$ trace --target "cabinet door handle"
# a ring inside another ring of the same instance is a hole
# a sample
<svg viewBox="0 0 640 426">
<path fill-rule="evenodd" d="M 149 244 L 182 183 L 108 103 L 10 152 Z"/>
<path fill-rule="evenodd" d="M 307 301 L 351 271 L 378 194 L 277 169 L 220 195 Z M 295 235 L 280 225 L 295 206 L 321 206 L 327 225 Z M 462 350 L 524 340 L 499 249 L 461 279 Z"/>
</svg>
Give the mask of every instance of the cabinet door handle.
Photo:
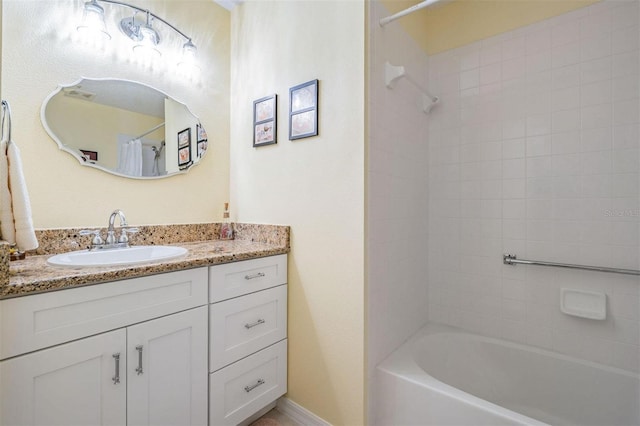
<svg viewBox="0 0 640 426">
<path fill-rule="evenodd" d="M 258 379 L 258 381 L 253 385 L 249 386 L 245 386 L 244 389 L 248 394 L 250 392 L 259 386 L 265 383 L 266 382 L 262 379 Z"/>
<path fill-rule="evenodd" d="M 249 280 L 257 278 L 260 278 L 265 276 L 265 273 L 261 272 L 251 275 L 245 275 L 245 280 Z"/>
<path fill-rule="evenodd" d="M 120 353 L 117 353 L 112 355 L 115 361 L 115 374 L 112 378 L 114 384 L 119 384 L 120 382 Z"/>
<path fill-rule="evenodd" d="M 264 324 L 266 321 L 263 319 L 258 319 L 256 322 L 252 323 L 248 323 L 243 326 L 247 329 L 250 329 L 261 324 Z"/>
<path fill-rule="evenodd" d="M 143 374 L 143 359 L 142 361 L 143 353 L 143 345 L 139 345 L 134 348 L 138 351 L 138 366 L 135 370 L 139 376 L 140 375 Z"/>
</svg>

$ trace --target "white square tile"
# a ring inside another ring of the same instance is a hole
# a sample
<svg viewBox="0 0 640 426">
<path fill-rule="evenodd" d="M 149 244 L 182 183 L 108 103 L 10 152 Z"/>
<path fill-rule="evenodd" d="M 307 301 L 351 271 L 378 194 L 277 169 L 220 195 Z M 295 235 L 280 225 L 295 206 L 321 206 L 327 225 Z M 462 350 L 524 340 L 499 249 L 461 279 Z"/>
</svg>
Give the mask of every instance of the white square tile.
<svg viewBox="0 0 640 426">
<path fill-rule="evenodd" d="M 502 215 L 503 219 L 518 219 L 523 220 L 526 216 L 526 204 L 525 200 L 504 200 L 502 203 Z"/>
<path fill-rule="evenodd" d="M 580 88 L 576 86 L 563 89 L 557 89 L 552 92 L 552 102 L 551 106 L 553 111 L 565 110 L 569 109 L 578 108 L 580 105 Z"/>
<path fill-rule="evenodd" d="M 630 100 L 639 97 L 640 91 L 640 79 L 636 76 L 626 76 L 624 77 L 618 77 L 613 80 L 613 101 Z"/>
<path fill-rule="evenodd" d="M 507 60 L 501 63 L 502 71 L 502 76 L 503 80 L 510 80 L 514 79 L 523 78 L 526 74 L 526 60 L 524 56 L 521 57 Z"/>
<path fill-rule="evenodd" d="M 634 124 L 639 122 L 640 116 L 640 99 L 639 98 L 623 101 L 618 101 L 613 104 L 613 125 L 616 126 L 628 124 Z"/>
<path fill-rule="evenodd" d="M 612 192 L 612 188 L 611 175 L 607 174 L 589 174 L 581 177 L 582 185 L 582 196 L 590 198 L 606 198 L 611 196 Z"/>
<path fill-rule="evenodd" d="M 607 56 L 612 55 L 612 38 L 610 33 L 600 33 L 592 37 L 584 39 L 580 44 L 580 61 L 585 62 Z"/>
<path fill-rule="evenodd" d="M 581 176 L 569 175 L 567 176 L 557 176 L 553 178 L 553 198 L 576 198 L 582 195 L 582 181 Z"/>
<path fill-rule="evenodd" d="M 524 159 L 520 158 L 514 159 L 504 159 L 502 162 L 502 177 L 505 179 L 513 179 L 524 178 L 526 175 L 526 163 Z"/>
<path fill-rule="evenodd" d="M 527 158 L 526 163 L 526 173 L 527 177 L 547 177 L 553 175 L 552 170 L 552 156 L 542 156 L 538 157 Z"/>
<path fill-rule="evenodd" d="M 479 49 L 475 48 L 463 53 L 459 58 L 460 71 L 464 71 L 480 67 L 479 66 L 479 53 L 480 55 Z"/>
<path fill-rule="evenodd" d="M 597 81 L 608 80 L 612 78 L 613 60 L 611 56 L 606 56 L 606 57 L 585 62 L 580 63 L 581 80 L 581 84 L 592 83 Z"/>
<path fill-rule="evenodd" d="M 501 81 L 502 76 L 501 73 L 501 63 L 497 62 L 492 64 L 480 67 L 480 85 L 486 85 L 495 83 Z"/>
<path fill-rule="evenodd" d="M 553 69 L 561 68 L 579 63 L 581 59 L 580 54 L 580 43 L 576 42 L 565 44 L 554 46 L 551 51 L 551 59 Z"/>
<path fill-rule="evenodd" d="M 529 55 L 526 56 L 526 65 L 528 74 L 533 74 L 551 69 L 552 59 L 551 52 L 547 50 Z"/>
<path fill-rule="evenodd" d="M 551 135 L 542 135 L 540 136 L 526 137 L 526 153 L 527 157 L 532 157 L 550 155 L 552 152 Z"/>
<path fill-rule="evenodd" d="M 631 26 L 638 26 L 638 18 L 639 14 L 638 9 L 638 1 L 629 1 L 627 2 L 622 2 L 616 7 L 612 8 L 611 13 L 612 24 L 612 28 L 617 29 L 625 28 Z"/>
<path fill-rule="evenodd" d="M 640 126 L 636 124 L 631 124 L 629 125 L 625 125 L 617 126 L 613 127 L 613 149 L 618 150 L 628 149 L 632 149 L 640 147 Z"/>
<path fill-rule="evenodd" d="M 613 165 L 612 165 L 614 173 L 636 173 L 640 172 L 640 153 L 638 149 L 633 149 L 629 150 L 617 150 L 613 152 Z"/>
<path fill-rule="evenodd" d="M 637 75 L 638 73 L 640 61 L 639 57 L 640 53 L 636 51 L 627 52 L 613 55 L 612 60 L 612 77 L 616 77 L 630 75 Z"/>
<path fill-rule="evenodd" d="M 580 175 L 582 171 L 581 162 L 581 155 L 578 153 L 569 154 L 552 155 L 552 172 L 554 176 Z"/>
<path fill-rule="evenodd" d="M 460 73 L 460 89 L 463 90 L 479 86 L 479 69 L 474 69 L 468 70 Z"/>
<path fill-rule="evenodd" d="M 546 134 L 551 133 L 551 116 L 548 114 L 538 114 L 536 115 L 532 115 L 527 117 L 526 122 L 526 132 L 527 136 L 533 136 Z"/>
<path fill-rule="evenodd" d="M 525 179 L 506 179 L 501 181 L 502 187 L 502 197 L 505 199 L 517 199 L 525 197 Z"/>
<path fill-rule="evenodd" d="M 502 230 L 503 238 L 508 240 L 511 239 L 526 239 L 526 222 L 522 219 L 502 219 Z"/>
<path fill-rule="evenodd" d="M 602 104 L 582 108 L 580 112 L 581 114 L 581 126 L 583 130 L 611 126 L 613 121 L 613 104 Z"/>
<path fill-rule="evenodd" d="M 582 85 L 581 87 L 580 100 L 581 106 L 585 106 L 596 105 L 606 103 L 610 103 L 612 100 L 612 84 L 611 80 L 604 80 L 596 82 Z"/>
<path fill-rule="evenodd" d="M 528 199 L 532 199 L 553 198 L 553 178 L 549 177 L 537 177 L 535 178 L 528 178 L 526 181 L 526 195 Z"/>
<path fill-rule="evenodd" d="M 527 199 L 526 202 L 526 219 L 536 219 L 540 220 L 545 219 L 553 219 L 553 199 Z"/>
<path fill-rule="evenodd" d="M 561 25 L 557 25 L 551 28 L 551 42 L 552 46 L 556 46 L 570 43 L 579 41 L 580 35 L 580 24 L 579 20 L 574 20 L 567 23 Z"/>
<path fill-rule="evenodd" d="M 552 114 L 552 129 L 554 134 L 579 130 L 580 128 L 580 109 L 572 109 L 570 110 L 557 111 Z"/>
<path fill-rule="evenodd" d="M 588 175 L 609 174 L 612 170 L 612 158 L 611 151 L 596 151 L 592 152 L 587 152 L 583 153 L 581 158 L 583 174 Z"/>
<path fill-rule="evenodd" d="M 612 36 L 612 48 L 613 54 L 617 54 L 632 51 L 637 51 L 640 45 L 640 33 L 638 25 L 614 30 Z"/>
<path fill-rule="evenodd" d="M 527 34 L 525 40 L 525 49 L 526 55 L 531 55 L 551 48 L 551 33 L 548 28 L 544 28 L 537 31 Z"/>
<path fill-rule="evenodd" d="M 522 57 L 525 55 L 525 40 L 524 36 L 517 36 L 507 40 L 502 41 L 502 61 Z"/>
<path fill-rule="evenodd" d="M 510 159 L 523 158 L 525 155 L 525 141 L 524 137 L 519 139 L 512 139 L 503 141 L 503 149 L 502 151 L 503 159 Z"/>
<path fill-rule="evenodd" d="M 502 45 L 499 43 L 488 46 L 482 46 L 480 53 L 480 66 L 501 62 L 502 58 Z"/>
<path fill-rule="evenodd" d="M 611 128 L 607 127 L 603 127 L 601 128 L 591 129 L 587 131 L 583 131 L 581 134 L 581 146 L 583 151 L 599 151 L 612 149 L 612 145 L 613 137 Z"/>
<path fill-rule="evenodd" d="M 554 90 L 563 89 L 571 87 L 579 86 L 580 82 L 581 69 L 579 63 L 575 63 L 575 64 L 553 69 L 552 72 L 552 89 Z"/>
</svg>

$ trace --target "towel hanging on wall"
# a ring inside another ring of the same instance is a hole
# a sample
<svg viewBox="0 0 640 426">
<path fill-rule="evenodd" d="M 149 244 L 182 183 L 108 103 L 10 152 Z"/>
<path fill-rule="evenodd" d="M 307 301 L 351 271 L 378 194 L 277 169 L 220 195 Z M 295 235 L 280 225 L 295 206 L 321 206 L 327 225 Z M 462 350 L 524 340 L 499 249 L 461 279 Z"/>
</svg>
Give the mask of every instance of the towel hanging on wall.
<svg viewBox="0 0 640 426">
<path fill-rule="evenodd" d="M 19 250 L 32 250 L 38 247 L 38 242 L 35 236 L 29 197 L 24 177 L 20 152 L 17 146 L 11 139 L 11 121 L 10 108 L 8 102 L 2 100 L 2 137 L 0 143 L 0 238 L 12 244 L 16 244 Z"/>
</svg>

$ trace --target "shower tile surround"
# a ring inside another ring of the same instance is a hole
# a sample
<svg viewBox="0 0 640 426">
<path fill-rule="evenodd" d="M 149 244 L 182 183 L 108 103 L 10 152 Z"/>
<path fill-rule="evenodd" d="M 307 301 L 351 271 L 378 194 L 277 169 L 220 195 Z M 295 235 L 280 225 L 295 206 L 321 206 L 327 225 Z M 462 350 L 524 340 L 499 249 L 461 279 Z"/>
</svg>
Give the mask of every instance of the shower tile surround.
<svg viewBox="0 0 640 426">
<path fill-rule="evenodd" d="M 428 138 L 429 152 L 429 211 L 428 275 L 429 319 L 484 334 L 552 350 L 628 370 L 640 371 L 640 278 L 631 276 L 502 264 L 502 253 L 513 253 L 522 258 L 635 269 L 640 269 L 640 118 L 639 1 L 604 1 L 548 20 L 469 45 L 429 57 L 429 89 L 443 100 L 431 113 Z M 560 287 L 607 293 L 609 315 L 604 322 L 566 316 L 559 310 Z"/>
<path fill-rule="evenodd" d="M 378 20 L 390 14 L 380 2 L 370 2 L 370 49 L 369 110 L 370 142 L 368 148 L 368 215 L 367 240 L 368 254 L 368 372 L 371 384 L 374 367 L 428 320 L 426 278 L 428 273 L 425 255 L 427 251 L 428 209 L 428 147 L 426 138 L 429 120 L 422 110 L 422 98 L 419 91 L 406 80 L 400 79 L 392 90 L 385 86 L 384 67 L 386 60 L 392 64 L 405 66 L 406 72 L 423 86 L 427 84 L 427 56 L 409 36 L 397 25 L 378 26 Z"/>
<path fill-rule="evenodd" d="M 290 228 L 286 226 L 234 223 L 235 239 L 228 241 L 217 239 L 220 223 L 205 223 L 200 224 L 140 226 L 138 233 L 131 236 L 132 245 L 154 245 L 171 244 L 183 246 L 189 250 L 188 254 L 180 258 L 146 264 L 140 264 L 99 268 L 75 268 L 52 267 L 46 263 L 48 257 L 53 254 L 85 249 L 90 243 L 90 237 L 77 235 L 80 229 L 58 229 L 36 230 L 36 236 L 41 246 L 36 250 L 28 252 L 25 260 L 9 262 L 8 255 L 8 244 L 0 241 L 0 298 L 13 297 L 34 293 L 160 273 L 184 269 L 287 253 L 290 247 Z"/>
</svg>

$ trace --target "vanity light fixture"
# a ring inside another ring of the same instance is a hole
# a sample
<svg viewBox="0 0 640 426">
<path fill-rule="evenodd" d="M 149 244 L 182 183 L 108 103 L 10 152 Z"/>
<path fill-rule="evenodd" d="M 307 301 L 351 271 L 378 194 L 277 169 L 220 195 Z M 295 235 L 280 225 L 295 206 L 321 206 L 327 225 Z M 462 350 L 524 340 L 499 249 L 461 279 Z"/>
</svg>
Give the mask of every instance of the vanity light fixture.
<svg viewBox="0 0 640 426">
<path fill-rule="evenodd" d="M 91 0 L 84 3 L 83 19 L 82 24 L 77 27 L 78 32 L 101 34 L 110 40 L 111 36 L 106 29 L 104 8 L 97 3 L 101 2 L 113 4 L 129 8 L 134 10 L 134 15 L 121 19 L 119 26 L 122 33 L 136 43 L 133 48 L 134 52 L 150 57 L 158 57 L 162 54 L 157 47 L 161 42 L 160 34 L 153 26 L 154 21 L 160 21 L 186 40 L 182 48 L 182 59 L 178 66 L 186 65 L 197 68 L 195 58 L 197 50 L 190 37 L 162 18 L 143 8 L 116 0 Z M 144 20 L 136 19 L 139 13 L 145 14 Z"/>
</svg>

